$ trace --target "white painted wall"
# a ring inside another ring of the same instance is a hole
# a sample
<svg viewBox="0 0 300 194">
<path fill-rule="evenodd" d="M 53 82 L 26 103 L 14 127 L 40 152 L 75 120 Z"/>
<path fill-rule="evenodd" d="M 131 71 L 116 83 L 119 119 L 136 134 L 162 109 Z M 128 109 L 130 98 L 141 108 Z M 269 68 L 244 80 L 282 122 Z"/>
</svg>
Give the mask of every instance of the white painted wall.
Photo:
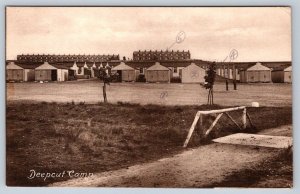
<svg viewBox="0 0 300 194">
<path fill-rule="evenodd" d="M 290 71 L 285 71 L 284 74 L 284 82 L 288 83 L 292 83 L 292 72 Z"/>
<path fill-rule="evenodd" d="M 91 76 L 92 78 L 95 77 L 94 67 L 95 69 L 96 67 L 95 62 L 91 68 L 90 67 L 91 72 Z"/>
<path fill-rule="evenodd" d="M 28 69 L 24 69 L 24 81 L 28 81 L 28 76 L 27 75 L 30 70 Z"/>
<path fill-rule="evenodd" d="M 240 80 L 240 74 L 238 69 L 236 69 L 236 80 Z"/>
<path fill-rule="evenodd" d="M 229 69 L 229 79 L 233 79 L 233 73 L 232 69 Z"/>
<path fill-rule="evenodd" d="M 172 72 L 172 77 L 179 77 L 180 75 L 180 73 L 179 73 L 181 69 L 185 68 L 183 67 L 168 67 Z M 174 72 L 174 69 L 177 68 L 177 72 Z"/>
<path fill-rule="evenodd" d="M 91 76 L 92 78 L 95 77 L 94 68 L 92 67 L 90 68 L 91 72 Z"/>
<path fill-rule="evenodd" d="M 79 69 L 76 63 L 76 61 L 70 69 L 75 70 L 75 74 L 77 75 L 78 73 L 78 69 Z"/>
<path fill-rule="evenodd" d="M 192 64 L 188 66 L 183 69 L 182 70 L 182 75 L 181 79 L 182 83 L 203 83 L 205 82 L 204 77 L 206 73 L 204 69 L 192 63 Z"/>
<path fill-rule="evenodd" d="M 57 81 L 63 81 L 62 78 L 63 80 L 62 75 L 62 70 L 61 69 L 57 69 Z"/>
<path fill-rule="evenodd" d="M 57 69 L 57 81 L 67 81 L 68 74 L 68 70 L 66 69 Z"/>
<path fill-rule="evenodd" d="M 78 67 L 75 61 L 74 65 L 69 69 L 71 69 L 75 70 L 75 74 L 78 75 L 84 75 L 84 67 Z M 81 72 L 79 74 L 79 70 L 80 68 Z"/>
</svg>

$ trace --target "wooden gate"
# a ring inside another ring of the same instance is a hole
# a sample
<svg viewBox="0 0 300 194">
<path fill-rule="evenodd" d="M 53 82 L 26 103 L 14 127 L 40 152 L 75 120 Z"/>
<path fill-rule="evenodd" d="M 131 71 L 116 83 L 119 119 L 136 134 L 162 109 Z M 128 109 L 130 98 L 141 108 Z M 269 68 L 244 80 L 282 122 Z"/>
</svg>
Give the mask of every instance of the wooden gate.
<svg viewBox="0 0 300 194">
<path fill-rule="evenodd" d="M 228 117 L 239 129 L 246 129 L 247 125 L 247 117 L 252 127 L 253 125 L 253 124 L 248 113 L 247 113 L 245 105 L 240 107 L 230 108 L 217 110 L 203 111 L 198 111 L 195 117 L 191 127 L 189 131 L 188 135 L 184 143 L 183 147 L 186 147 L 192 135 L 196 125 L 199 119 L 200 125 L 200 127 L 203 128 L 203 121 L 202 117 L 203 115 L 214 114 L 218 114 L 216 118 L 211 125 L 206 131 L 205 133 L 205 137 L 207 137 L 209 133 L 213 130 L 214 127 L 222 116 L 224 115 Z M 239 126 L 235 120 L 229 114 L 229 112 L 233 111 L 237 111 L 238 110 L 243 110 L 242 117 L 242 121 L 243 125 L 241 126 Z"/>
</svg>

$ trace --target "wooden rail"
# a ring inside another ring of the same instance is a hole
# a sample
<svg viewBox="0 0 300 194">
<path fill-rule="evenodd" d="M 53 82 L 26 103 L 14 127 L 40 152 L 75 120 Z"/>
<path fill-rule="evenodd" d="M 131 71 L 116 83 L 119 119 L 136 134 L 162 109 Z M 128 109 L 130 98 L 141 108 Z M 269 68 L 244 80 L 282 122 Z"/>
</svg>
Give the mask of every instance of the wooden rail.
<svg viewBox="0 0 300 194">
<path fill-rule="evenodd" d="M 239 107 L 230 108 L 222 109 L 215 110 L 203 111 L 198 111 L 198 113 L 203 114 L 212 114 L 221 113 L 235 111 L 237 110 L 241 110 L 246 108 L 245 106 L 241 106 Z"/>
<path fill-rule="evenodd" d="M 205 138 L 213 129 L 213 128 L 217 123 L 224 113 L 239 129 L 246 129 L 247 125 L 247 117 L 249 120 L 252 127 L 253 125 L 249 115 L 247 113 L 246 108 L 245 106 L 241 106 L 239 107 L 229 108 L 216 110 L 202 111 L 198 111 L 195 116 L 194 120 L 188 134 L 183 146 L 183 147 L 187 147 L 189 141 L 197 124 L 199 119 L 200 119 L 200 127 L 203 128 L 202 123 L 203 122 L 202 115 L 214 114 L 218 114 L 216 118 L 213 122 L 209 128 L 205 133 Z M 242 121 L 243 125 L 241 128 L 238 124 L 229 114 L 228 112 L 234 111 L 238 111 L 236 110 L 243 110 L 242 117 Z"/>
</svg>

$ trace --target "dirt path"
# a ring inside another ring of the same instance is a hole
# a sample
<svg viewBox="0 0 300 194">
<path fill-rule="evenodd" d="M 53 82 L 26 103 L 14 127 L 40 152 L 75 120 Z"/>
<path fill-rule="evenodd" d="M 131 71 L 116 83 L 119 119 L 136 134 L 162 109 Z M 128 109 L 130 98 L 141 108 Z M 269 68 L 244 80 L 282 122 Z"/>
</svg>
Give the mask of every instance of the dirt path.
<svg viewBox="0 0 300 194">
<path fill-rule="evenodd" d="M 257 165 L 267 160 L 272 160 L 272 158 L 276 158 L 282 149 L 252 146 L 236 145 L 217 143 L 213 143 L 193 149 L 190 149 L 180 154 L 168 158 L 164 158 L 154 162 L 134 166 L 124 169 L 95 174 L 92 177 L 79 179 L 72 179 L 67 181 L 55 183 L 49 186 L 62 186 L 109 187 L 168 187 L 187 188 L 187 187 L 200 188 L 215 183 L 222 182 L 229 176 L 244 169 L 255 169 Z M 261 131 L 257 134 L 274 135 L 272 134 L 279 135 L 291 136 L 292 132 L 292 125 L 285 125 L 277 128 L 273 128 Z"/>
<path fill-rule="evenodd" d="M 95 187 L 99 186 L 114 187 L 201 187 L 212 182 L 217 182 L 221 181 L 232 172 L 238 171 L 246 167 L 253 166 L 257 163 L 275 156 L 278 151 L 277 149 L 267 148 L 260 148 L 248 146 L 233 145 L 215 143 L 203 146 L 196 149 L 191 149 L 173 157 L 161 159 L 155 162 L 129 167 L 128 169 L 124 169 L 96 174 L 88 178 L 68 180 L 69 181 L 55 183 L 49 186 L 90 186 Z"/>
</svg>

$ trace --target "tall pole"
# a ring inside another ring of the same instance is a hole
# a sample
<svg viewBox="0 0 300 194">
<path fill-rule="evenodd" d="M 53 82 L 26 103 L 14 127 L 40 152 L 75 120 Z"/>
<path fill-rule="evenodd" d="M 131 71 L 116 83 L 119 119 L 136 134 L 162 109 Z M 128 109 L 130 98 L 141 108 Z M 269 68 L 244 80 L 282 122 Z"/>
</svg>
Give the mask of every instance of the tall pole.
<svg viewBox="0 0 300 194">
<path fill-rule="evenodd" d="M 236 68 L 234 64 L 233 67 L 233 80 L 234 90 L 237 90 L 236 83 Z"/>
<path fill-rule="evenodd" d="M 242 119 L 243 125 L 243 129 L 246 129 L 247 127 L 247 122 L 246 124 L 247 120 L 247 116 L 245 115 L 247 115 L 246 106 L 243 110 Z"/>
<path fill-rule="evenodd" d="M 104 103 L 107 103 L 106 88 L 106 84 L 104 81 L 103 89 L 103 93 Z"/>
</svg>

